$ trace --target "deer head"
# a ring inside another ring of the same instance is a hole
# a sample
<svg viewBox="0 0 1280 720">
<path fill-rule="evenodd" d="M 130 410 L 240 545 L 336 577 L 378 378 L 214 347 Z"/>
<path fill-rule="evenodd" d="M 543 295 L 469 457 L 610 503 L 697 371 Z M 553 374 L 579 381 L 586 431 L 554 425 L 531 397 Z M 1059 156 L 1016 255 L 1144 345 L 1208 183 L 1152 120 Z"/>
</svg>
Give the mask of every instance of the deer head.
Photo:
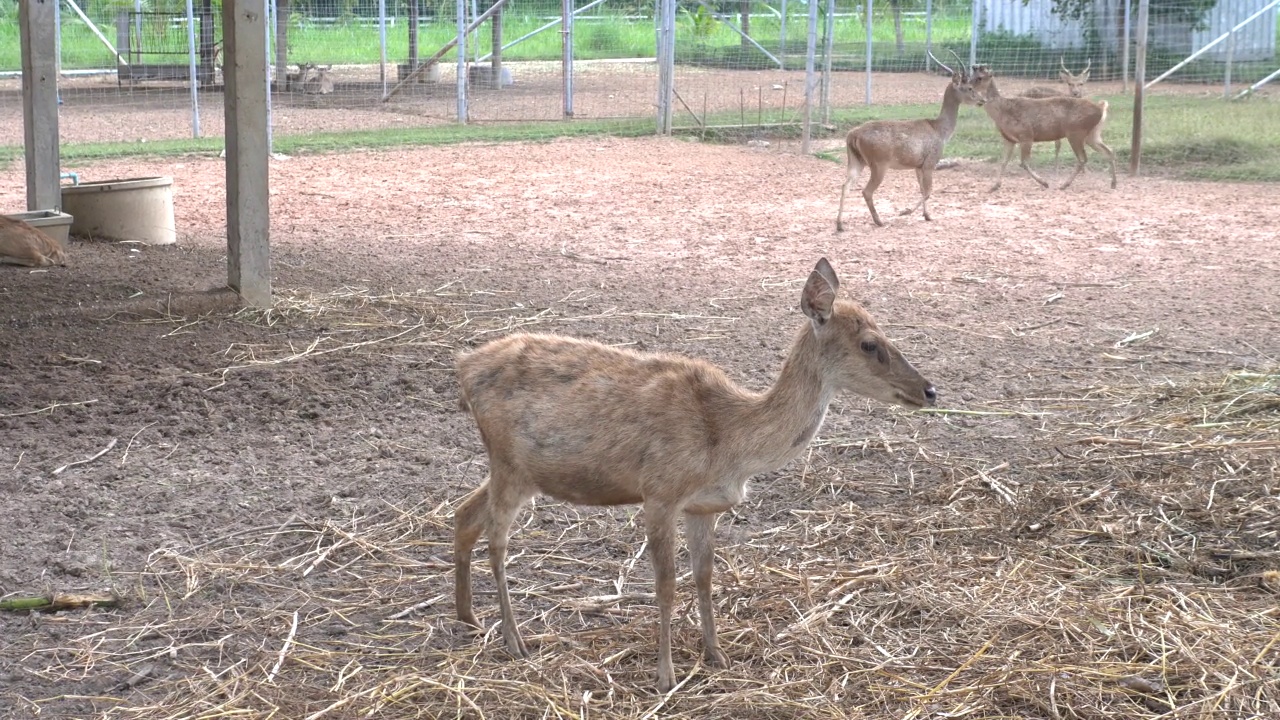
<svg viewBox="0 0 1280 720">
<path fill-rule="evenodd" d="M 1060 77 L 1064 83 L 1068 86 L 1069 94 L 1073 97 L 1083 97 L 1083 87 L 1089 78 L 1091 63 L 1091 58 L 1087 62 L 1086 68 L 1077 75 L 1072 73 L 1065 65 L 1065 58 L 1060 56 L 1060 62 L 1061 68 Z"/>
</svg>

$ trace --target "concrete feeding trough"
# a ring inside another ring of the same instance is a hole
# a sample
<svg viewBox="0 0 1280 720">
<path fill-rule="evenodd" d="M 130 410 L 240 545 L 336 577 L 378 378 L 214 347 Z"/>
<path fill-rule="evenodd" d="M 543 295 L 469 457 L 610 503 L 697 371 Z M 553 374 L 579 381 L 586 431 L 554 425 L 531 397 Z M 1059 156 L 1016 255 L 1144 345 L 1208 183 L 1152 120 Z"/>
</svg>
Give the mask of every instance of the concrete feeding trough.
<svg viewBox="0 0 1280 720">
<path fill-rule="evenodd" d="M 493 65 L 476 64 L 468 67 L 468 81 L 472 86 L 493 88 L 497 87 L 511 87 L 514 83 L 513 75 L 508 67 L 502 66 L 499 74 L 500 86 L 495 81 Z"/>
<path fill-rule="evenodd" d="M 424 84 L 440 82 L 440 63 L 434 62 L 418 73 L 415 78 L 415 82 Z M 410 64 L 400 64 L 397 66 L 398 74 L 398 80 L 402 81 L 406 79 L 412 71 Z"/>
<path fill-rule="evenodd" d="M 38 229 L 61 244 L 65 249 L 69 240 L 70 228 L 73 222 L 72 215 L 52 210 L 40 210 L 9 214 L 5 217 L 22 221 Z"/>
<path fill-rule="evenodd" d="M 152 245 L 172 244 L 176 242 L 176 227 L 174 214 L 171 177 L 148 177 L 82 183 L 62 188 L 63 210 L 74 217 L 69 233 L 78 237 L 102 238 L 120 241 L 134 241 Z"/>
</svg>

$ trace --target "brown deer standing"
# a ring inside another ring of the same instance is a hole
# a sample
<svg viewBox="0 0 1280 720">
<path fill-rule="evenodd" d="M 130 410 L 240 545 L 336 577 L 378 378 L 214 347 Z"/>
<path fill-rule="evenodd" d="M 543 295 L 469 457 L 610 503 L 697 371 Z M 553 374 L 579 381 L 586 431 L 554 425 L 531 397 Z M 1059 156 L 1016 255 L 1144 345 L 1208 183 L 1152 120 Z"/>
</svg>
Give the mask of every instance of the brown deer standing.
<svg viewBox="0 0 1280 720">
<path fill-rule="evenodd" d="M 959 104 L 979 104 L 970 79 L 965 72 L 957 73 L 929 53 L 930 57 L 952 77 L 945 91 L 940 114 L 936 119 L 904 120 L 882 120 L 866 122 L 850 130 L 846 138 L 846 177 L 841 190 L 836 226 L 837 233 L 843 230 L 843 206 L 849 185 L 856 182 L 864 166 L 870 168 L 870 178 L 862 193 L 876 226 L 884 226 L 874 206 L 873 195 L 882 182 L 888 169 L 914 169 L 922 196 L 918 204 L 899 214 L 905 216 L 921 208 L 926 221 L 932 220 L 926 206 L 931 193 L 932 177 L 946 142 L 955 131 Z"/>
<path fill-rule="evenodd" d="M 1110 160 L 1111 188 L 1116 188 L 1116 164 L 1114 152 L 1102 141 L 1101 134 L 1107 115 L 1108 103 L 1104 101 L 1095 102 L 1084 98 L 1058 97 L 1038 99 L 1001 96 L 995 82 L 994 73 L 985 66 L 979 65 L 971 68 L 974 88 L 981 97 L 980 104 L 995 123 L 1005 145 L 1005 152 L 997 180 L 991 191 L 999 189 L 1006 168 L 1016 145 L 1020 148 L 1020 165 L 1042 187 L 1047 188 L 1049 184 L 1031 169 L 1029 160 L 1033 143 L 1067 139 L 1077 159 L 1076 169 L 1061 188 L 1065 190 L 1084 169 L 1087 162 L 1086 145 L 1106 154 Z"/>
<path fill-rule="evenodd" d="M 1086 68 L 1078 74 L 1073 74 L 1065 67 L 1065 58 L 1060 56 L 1060 78 L 1067 87 L 1065 91 L 1059 88 L 1043 86 L 1032 87 L 1020 94 L 1021 97 L 1035 98 L 1061 97 L 1066 96 L 1080 98 L 1084 96 L 1083 88 L 1089 77 L 1091 65 L 1091 58 L 1087 63 Z M 1060 147 L 1062 142 L 1061 139 L 1054 141 L 1054 169 L 1056 174 L 1059 166 Z"/>
<path fill-rule="evenodd" d="M 492 342 L 458 358 L 457 369 L 462 406 L 473 414 L 489 457 L 489 479 L 464 499 L 455 512 L 456 612 L 461 621 L 480 628 L 473 611 L 470 566 L 473 547 L 482 533 L 487 534 L 505 644 L 515 656 L 529 656 L 510 605 L 505 568 L 509 529 L 520 508 L 538 493 L 580 505 L 642 504 L 659 614 L 657 687 L 665 693 L 676 685 L 671 656 L 671 621 L 676 579 L 677 520 L 682 514 L 697 593 L 705 657 L 712 666 L 728 666 L 715 632 L 711 591 L 716 517 L 744 500 L 749 477 L 777 469 L 800 455 L 820 428 L 830 401 L 843 390 L 914 409 L 935 403 L 936 389 L 909 363 L 858 303 L 836 299 L 839 280 L 824 257 L 810 274 L 799 301 L 808 320 L 797 335 L 775 385 L 763 394 L 740 389 L 718 366 L 677 355 L 644 354 L 584 340 L 550 335 L 515 334 Z"/>
<path fill-rule="evenodd" d="M 66 264 L 66 253 L 59 242 L 37 228 L 19 220 L 0 215 L 0 264 L 10 264 L 31 267 L 40 267 L 56 265 L 62 266 Z"/>
</svg>

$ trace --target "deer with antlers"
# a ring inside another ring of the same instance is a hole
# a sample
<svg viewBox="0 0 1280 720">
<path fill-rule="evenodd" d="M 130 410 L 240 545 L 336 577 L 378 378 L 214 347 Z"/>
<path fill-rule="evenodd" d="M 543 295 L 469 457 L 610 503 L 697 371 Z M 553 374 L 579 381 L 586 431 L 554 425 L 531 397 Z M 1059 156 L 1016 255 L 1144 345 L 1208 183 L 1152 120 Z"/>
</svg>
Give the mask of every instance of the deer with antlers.
<svg viewBox="0 0 1280 720">
<path fill-rule="evenodd" d="M 836 226 L 837 233 L 843 230 L 843 206 L 849 185 L 856 182 L 864 167 L 870 167 L 870 177 L 862 192 L 875 225 L 884 226 L 874 205 L 873 196 L 889 169 L 911 169 L 915 171 L 921 194 L 920 203 L 899 214 L 905 216 L 921 208 L 926 221 L 931 220 L 927 207 L 932 187 L 932 174 L 941 156 L 945 144 L 955 131 L 959 105 L 980 103 L 967 72 L 955 72 L 929 53 L 930 57 L 951 76 L 951 81 L 945 90 L 940 115 L 933 119 L 907 120 L 881 120 L 866 122 L 850 130 L 846 138 L 847 173 L 841 191 Z"/>
<path fill-rule="evenodd" d="M 510 653 L 522 658 L 530 655 L 513 613 L 505 570 L 509 530 L 522 505 L 538 494 L 581 505 L 610 506 L 641 503 L 659 611 L 657 687 L 664 694 L 676 686 L 671 651 L 676 582 L 677 522 L 683 518 L 696 592 L 705 659 L 715 667 L 728 666 L 716 634 L 712 598 L 715 522 L 720 514 L 744 501 L 749 478 L 779 468 L 801 455 L 822 425 L 829 403 L 841 392 L 851 392 L 894 405 L 918 409 L 936 403 L 936 389 L 907 360 L 859 304 L 836 298 L 840 281 L 825 257 L 810 272 L 798 302 L 806 316 L 773 387 L 762 393 L 744 390 L 712 363 L 675 355 L 637 352 L 580 339 L 546 334 L 513 334 L 481 346 L 457 360 L 461 405 L 473 415 L 489 458 L 489 478 L 454 510 L 454 552 L 457 618 L 480 628 L 472 607 L 471 556 L 479 537 L 485 533 L 501 616 L 500 632 Z"/>
<path fill-rule="evenodd" d="M 1060 77 L 1067 89 L 1044 86 L 1033 87 L 1020 94 L 1021 97 L 1032 98 L 1045 98 L 1066 96 L 1080 98 L 1084 96 L 1084 86 L 1087 82 L 1090 74 L 1091 58 L 1087 63 L 1086 68 L 1078 74 L 1072 73 L 1065 65 L 1065 58 L 1060 55 Z M 1054 150 L 1054 169 L 1056 174 L 1059 166 L 1059 160 L 1062 141 L 1060 139 L 1055 141 Z"/>
<path fill-rule="evenodd" d="M 1030 98 L 1001 96 L 996 84 L 994 72 L 984 65 L 970 67 L 973 87 L 980 97 L 979 103 L 994 122 L 1005 145 L 1005 153 L 997 179 L 990 191 L 998 190 L 1015 147 L 1020 147 L 1020 165 L 1041 187 L 1048 188 L 1048 183 L 1033 171 L 1029 163 L 1033 143 L 1066 139 L 1077 157 L 1076 169 L 1061 188 L 1066 189 L 1085 168 L 1087 161 L 1086 145 L 1109 156 L 1112 190 L 1117 185 L 1115 153 L 1103 142 L 1101 134 L 1107 116 L 1108 102 L 1071 97 Z"/>
</svg>

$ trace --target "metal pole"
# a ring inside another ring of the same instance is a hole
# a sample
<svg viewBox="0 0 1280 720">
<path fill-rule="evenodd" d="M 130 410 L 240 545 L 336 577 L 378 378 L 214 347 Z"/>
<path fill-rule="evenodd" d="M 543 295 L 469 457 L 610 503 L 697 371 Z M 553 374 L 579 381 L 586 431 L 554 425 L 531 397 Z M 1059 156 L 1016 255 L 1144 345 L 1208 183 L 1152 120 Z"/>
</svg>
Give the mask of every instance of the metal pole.
<svg viewBox="0 0 1280 720">
<path fill-rule="evenodd" d="M 1130 70 L 1130 46 L 1132 42 L 1131 7 L 1132 3 L 1128 0 L 1122 0 L 1124 3 L 1124 22 L 1122 50 L 1122 88 L 1125 93 L 1129 92 Z"/>
<path fill-rule="evenodd" d="M 388 77 L 387 72 L 387 39 L 386 6 L 385 0 L 378 0 L 380 55 L 380 80 L 384 96 L 387 90 Z"/>
<path fill-rule="evenodd" d="M 196 39 L 194 5 L 193 0 L 186 0 L 186 10 L 189 59 L 189 77 L 191 108 L 191 116 L 192 138 L 199 138 L 201 134 L 199 110 L 198 89 L 199 84 L 197 72 Z"/>
<path fill-rule="evenodd" d="M 1232 68 L 1233 64 L 1235 45 L 1235 36 L 1233 31 L 1227 41 L 1226 55 L 1224 73 L 1224 91 L 1223 95 L 1224 99 L 1229 99 L 1231 91 Z"/>
<path fill-rule="evenodd" d="M 785 63 L 787 48 L 787 21 L 788 9 L 787 0 L 781 0 L 780 4 L 779 33 L 779 59 L 783 61 L 784 65 L 783 69 L 785 69 Z"/>
<path fill-rule="evenodd" d="M 465 124 L 468 117 L 467 102 L 467 60 L 466 56 L 467 48 L 467 0 L 456 0 L 457 30 L 456 44 L 457 62 L 456 96 L 457 102 L 457 119 L 459 123 Z"/>
<path fill-rule="evenodd" d="M 872 104 L 872 75 L 873 53 L 873 0 L 866 0 L 866 5 L 865 9 L 866 17 L 865 27 L 866 37 L 866 47 L 865 51 L 866 57 L 865 98 L 865 104 L 869 106 Z"/>
<path fill-rule="evenodd" d="M 926 0 L 925 5 L 926 22 L 925 33 L 925 43 L 926 47 L 925 68 L 926 72 L 932 71 L 932 60 L 930 56 L 932 45 L 932 27 L 933 23 L 932 10 L 932 0 Z"/>
<path fill-rule="evenodd" d="M 54 57 L 55 69 L 60 85 L 61 75 L 61 29 L 60 2 L 54 2 L 55 49 L 55 55 Z M 62 104 L 59 87 L 56 92 L 58 106 Z"/>
<path fill-rule="evenodd" d="M 571 119 L 574 113 L 573 106 L 573 65 L 574 43 L 573 37 L 574 21 L 574 0 L 562 0 L 562 44 L 563 114 L 565 118 Z"/>
<path fill-rule="evenodd" d="M 266 119 L 266 149 L 269 157 L 273 152 L 273 113 L 271 85 L 272 66 L 270 60 L 272 56 L 272 44 L 276 36 L 275 31 L 278 25 L 277 0 L 265 0 L 265 9 L 267 14 L 268 22 L 264 23 L 266 36 L 265 44 L 267 61 L 264 70 L 264 81 L 266 85 L 265 99 Z"/>
<path fill-rule="evenodd" d="M 977 48 L 980 29 L 981 0 L 972 0 L 971 35 L 970 45 L 969 64 L 971 68 L 977 61 Z"/>
<path fill-rule="evenodd" d="M 657 0 L 658 92 L 657 105 L 658 117 L 657 121 L 659 134 L 669 135 L 672 130 L 674 82 L 675 30 L 676 0 Z"/>
<path fill-rule="evenodd" d="M 804 118 L 802 130 L 802 153 L 808 155 L 811 151 L 811 146 L 813 98 L 813 92 L 815 81 L 815 59 L 817 40 L 817 27 L 818 5 L 817 0 L 808 0 L 808 20 L 806 62 L 806 78 L 804 96 Z"/>
<path fill-rule="evenodd" d="M 1130 174 L 1134 176 L 1139 174 L 1142 143 L 1143 119 L 1149 20 L 1149 0 L 1140 0 L 1137 21 L 1137 42 L 1135 64 L 1135 79 Z"/>
<path fill-rule="evenodd" d="M 479 15 L 478 0 L 470 0 L 470 7 L 471 17 L 475 17 Z M 472 43 L 473 47 L 473 63 L 479 63 L 479 44 L 478 40 Z M 477 37 L 478 35 L 478 26 L 475 30 Z"/>
<path fill-rule="evenodd" d="M 830 89 L 832 74 L 832 63 L 834 24 L 835 0 L 827 0 L 825 9 L 824 38 L 824 57 L 822 73 L 822 86 L 820 102 L 822 112 L 823 124 L 830 123 Z"/>
</svg>

